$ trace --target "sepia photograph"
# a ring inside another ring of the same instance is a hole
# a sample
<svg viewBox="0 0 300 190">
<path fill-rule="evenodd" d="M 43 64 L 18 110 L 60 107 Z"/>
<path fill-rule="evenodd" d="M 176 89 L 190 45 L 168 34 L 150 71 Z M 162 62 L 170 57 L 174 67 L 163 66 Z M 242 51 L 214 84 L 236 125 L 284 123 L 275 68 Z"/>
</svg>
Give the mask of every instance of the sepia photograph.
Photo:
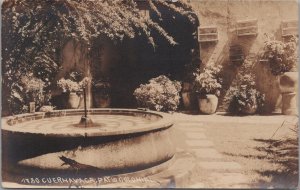
<svg viewBox="0 0 300 190">
<path fill-rule="evenodd" d="M 232 189 L 299 189 L 298 96 L 298 63 L 299 59 L 298 0 L 1 0 L 1 178 L 1 188 L 55 188 L 141 188 Z"/>
</svg>

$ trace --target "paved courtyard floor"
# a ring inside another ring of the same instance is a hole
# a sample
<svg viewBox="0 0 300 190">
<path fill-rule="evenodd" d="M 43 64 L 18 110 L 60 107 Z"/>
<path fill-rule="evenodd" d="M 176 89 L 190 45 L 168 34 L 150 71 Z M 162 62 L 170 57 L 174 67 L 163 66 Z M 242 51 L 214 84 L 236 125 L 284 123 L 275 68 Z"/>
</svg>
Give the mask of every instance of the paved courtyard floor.
<svg viewBox="0 0 300 190">
<path fill-rule="evenodd" d="M 196 156 L 197 160 L 197 171 L 192 177 L 189 188 L 233 188 L 286 187 L 287 184 L 281 180 L 279 183 L 272 178 L 275 176 L 264 176 L 259 174 L 258 168 L 268 170 L 271 168 L 280 170 L 278 165 L 274 166 L 271 160 L 276 158 L 268 158 L 267 153 L 257 153 L 257 148 L 261 145 L 259 140 L 277 139 L 288 138 L 291 134 L 290 128 L 297 124 L 298 118 L 294 116 L 272 115 L 274 116 L 248 116 L 242 117 L 226 116 L 221 114 L 209 115 L 190 115 L 178 113 L 173 113 L 175 124 L 174 128 L 175 135 L 173 135 L 178 151 L 185 151 L 190 152 Z M 252 158 L 251 155 L 257 156 L 257 158 Z"/>
<path fill-rule="evenodd" d="M 177 153 L 182 157 L 176 161 L 176 166 L 159 174 L 152 176 L 162 182 L 165 176 L 175 176 L 175 180 L 180 181 L 178 186 L 176 181 L 173 185 L 166 185 L 170 187 L 198 188 L 281 188 L 285 189 L 290 188 L 295 188 L 298 183 L 298 141 L 290 143 L 289 139 L 297 139 L 298 134 L 294 131 L 297 125 L 298 117 L 294 116 L 274 115 L 270 116 L 247 116 L 243 117 L 229 116 L 219 113 L 212 115 L 191 115 L 180 113 L 173 113 L 174 124 L 173 129 L 173 140 L 177 149 Z M 111 184 L 103 187 L 116 187 L 137 187 L 160 187 L 160 184 L 147 184 Z M 194 159 L 189 159 L 191 154 Z M 169 184 L 169 180 L 165 181 Z M 190 173 L 190 175 L 185 174 Z"/>
</svg>

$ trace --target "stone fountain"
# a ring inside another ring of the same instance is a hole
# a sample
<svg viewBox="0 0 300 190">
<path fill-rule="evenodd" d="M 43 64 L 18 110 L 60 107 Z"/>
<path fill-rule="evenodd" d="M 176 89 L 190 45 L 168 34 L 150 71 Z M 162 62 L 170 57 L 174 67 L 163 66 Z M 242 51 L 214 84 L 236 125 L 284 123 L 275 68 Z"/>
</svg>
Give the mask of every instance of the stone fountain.
<svg viewBox="0 0 300 190">
<path fill-rule="evenodd" d="M 3 178 L 8 181 L 20 182 L 23 177 L 46 176 L 78 177 L 93 176 L 116 175 L 141 171 L 148 171 L 146 175 L 163 170 L 166 165 L 173 157 L 175 153 L 171 138 L 171 129 L 173 124 L 168 114 L 143 110 L 127 109 L 86 109 L 84 110 L 57 110 L 46 114 L 41 112 L 31 113 L 2 118 L 2 151 L 3 157 L 2 164 L 4 173 Z M 150 168 L 157 168 L 154 170 Z"/>
</svg>

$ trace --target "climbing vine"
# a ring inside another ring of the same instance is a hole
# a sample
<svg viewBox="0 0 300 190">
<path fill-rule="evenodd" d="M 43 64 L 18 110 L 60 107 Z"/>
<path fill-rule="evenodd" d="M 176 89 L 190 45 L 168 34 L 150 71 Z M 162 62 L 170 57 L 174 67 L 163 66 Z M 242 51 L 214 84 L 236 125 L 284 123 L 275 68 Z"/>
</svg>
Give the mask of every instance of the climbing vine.
<svg viewBox="0 0 300 190">
<path fill-rule="evenodd" d="M 126 38 L 128 39 L 133 38 L 138 35 L 143 35 L 147 37 L 149 43 L 155 46 L 155 38 L 151 35 L 155 32 L 159 34 L 172 45 L 176 45 L 176 40 L 171 36 L 157 23 L 141 15 L 137 7 L 136 1 L 132 0 L 47 0 L 40 1 L 21 0 L 5 0 L 2 5 L 2 83 L 3 91 L 2 100 L 5 111 L 12 113 L 21 113 L 23 105 L 27 103 L 24 99 L 22 94 L 24 86 L 21 81 L 22 77 L 32 75 L 42 80 L 45 84 L 45 93 L 50 93 L 51 85 L 54 77 L 60 69 L 60 51 L 66 41 L 72 39 L 81 43 L 90 51 L 92 42 L 101 37 L 105 37 L 114 42 L 119 42 Z M 194 14 L 192 14 L 191 9 L 184 1 L 179 1 L 175 4 L 171 2 L 162 0 L 148 0 L 150 7 L 158 12 L 157 6 L 163 6 L 188 18 L 191 22 L 195 22 Z"/>
</svg>

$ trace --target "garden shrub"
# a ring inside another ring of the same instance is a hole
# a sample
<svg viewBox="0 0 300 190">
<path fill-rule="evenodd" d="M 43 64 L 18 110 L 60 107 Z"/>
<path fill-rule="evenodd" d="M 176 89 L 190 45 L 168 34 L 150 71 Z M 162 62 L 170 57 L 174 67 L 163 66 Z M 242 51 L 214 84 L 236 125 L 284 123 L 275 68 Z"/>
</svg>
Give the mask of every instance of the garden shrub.
<svg viewBox="0 0 300 190">
<path fill-rule="evenodd" d="M 139 88 L 138 88 L 134 91 L 134 95 L 136 99 L 139 106 L 145 107 L 153 110 L 160 111 L 175 111 L 177 108 L 179 104 L 180 97 L 179 93 L 181 90 L 181 83 L 177 81 L 172 81 L 167 77 L 163 75 L 160 76 L 149 80 L 149 83 L 145 84 L 141 84 Z"/>
<path fill-rule="evenodd" d="M 255 87 L 255 82 L 253 76 L 249 74 L 245 74 L 247 75 L 241 75 L 238 77 L 240 81 L 240 85 L 236 88 L 233 91 L 233 95 L 230 102 L 228 110 L 231 113 L 238 115 L 248 114 L 249 109 L 250 110 L 255 110 L 255 113 L 261 113 L 264 105 L 265 95 L 259 92 Z"/>
<path fill-rule="evenodd" d="M 297 61 L 297 48 L 298 38 L 294 37 L 289 41 L 285 43 L 281 41 L 273 40 L 269 39 L 265 41 L 264 52 L 263 57 L 266 59 L 271 71 L 273 75 L 279 75 L 285 72 L 291 71 L 292 69 L 296 67 Z"/>
<path fill-rule="evenodd" d="M 219 75 L 220 69 L 221 71 L 221 66 L 217 65 L 209 65 L 201 71 L 200 69 L 197 69 L 197 72 L 194 73 L 195 77 L 194 86 L 194 90 L 199 96 L 203 96 L 209 94 L 213 94 L 217 96 L 219 96 L 222 85 L 221 84 L 222 80 L 220 76 Z"/>
</svg>

